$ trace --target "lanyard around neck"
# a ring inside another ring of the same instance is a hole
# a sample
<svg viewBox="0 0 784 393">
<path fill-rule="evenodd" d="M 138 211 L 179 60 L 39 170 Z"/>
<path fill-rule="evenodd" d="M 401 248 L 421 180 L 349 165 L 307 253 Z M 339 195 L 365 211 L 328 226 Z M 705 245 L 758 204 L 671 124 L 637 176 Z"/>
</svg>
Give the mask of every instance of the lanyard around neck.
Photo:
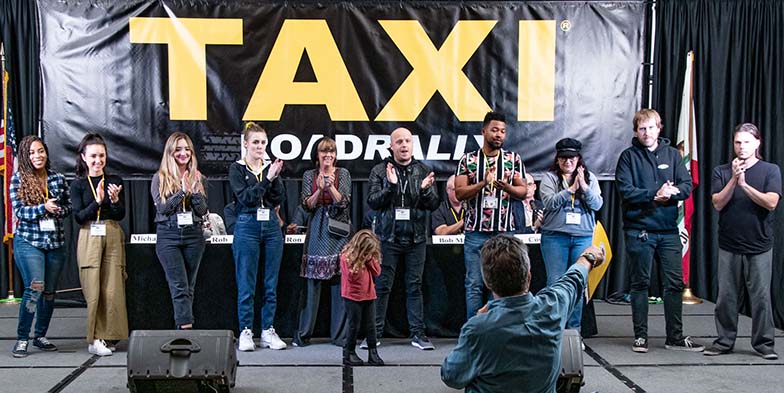
<svg viewBox="0 0 784 393">
<path fill-rule="evenodd" d="M 564 189 L 568 189 L 570 185 L 569 184 L 566 178 L 566 175 L 562 175 L 562 184 L 564 188 Z M 574 210 L 575 204 L 575 193 L 572 193 L 571 196 L 571 204 L 572 210 Z"/>
<path fill-rule="evenodd" d="M 89 184 L 93 195 L 96 201 L 97 201 L 97 192 L 95 187 L 92 183 L 91 177 L 88 174 L 87 179 Z M 97 214 L 97 221 L 100 221 L 101 207 L 99 203 L 99 206 Z M 105 174 L 101 174 L 101 182 L 98 183 L 101 185 L 105 178 Z"/>
</svg>

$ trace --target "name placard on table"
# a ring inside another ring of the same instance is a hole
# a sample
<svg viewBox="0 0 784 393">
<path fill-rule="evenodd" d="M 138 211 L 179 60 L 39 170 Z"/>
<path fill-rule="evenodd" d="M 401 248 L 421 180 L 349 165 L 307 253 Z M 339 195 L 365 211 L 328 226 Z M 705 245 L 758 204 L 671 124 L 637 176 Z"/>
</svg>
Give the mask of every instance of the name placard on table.
<svg viewBox="0 0 784 393">
<path fill-rule="evenodd" d="M 448 245 L 463 244 L 465 236 L 461 235 L 448 235 L 440 236 L 436 235 L 432 236 L 432 244 L 439 245 Z M 131 234 L 130 244 L 156 244 L 158 235 L 154 234 Z M 540 244 L 541 240 L 541 234 L 518 234 L 514 236 L 520 239 L 526 244 Z M 233 244 L 233 235 L 215 235 L 209 238 L 207 242 L 214 244 Z M 285 244 L 304 244 L 306 234 L 300 234 L 290 235 L 288 233 L 284 238 Z"/>
<path fill-rule="evenodd" d="M 464 244 L 465 235 L 462 234 L 458 235 L 441 235 L 443 236 L 436 235 L 432 236 L 432 244 L 439 245 L 460 244 Z M 541 234 L 516 234 L 515 237 L 521 240 L 526 244 L 541 244 Z"/>
<path fill-rule="evenodd" d="M 157 240 L 157 235 L 153 233 L 154 234 L 131 234 L 130 243 L 133 244 L 156 244 Z M 213 244 L 233 244 L 233 235 L 215 235 L 206 240 L 206 241 Z M 299 234 L 297 235 L 285 235 L 285 244 L 304 244 L 305 238 L 305 234 Z"/>
</svg>

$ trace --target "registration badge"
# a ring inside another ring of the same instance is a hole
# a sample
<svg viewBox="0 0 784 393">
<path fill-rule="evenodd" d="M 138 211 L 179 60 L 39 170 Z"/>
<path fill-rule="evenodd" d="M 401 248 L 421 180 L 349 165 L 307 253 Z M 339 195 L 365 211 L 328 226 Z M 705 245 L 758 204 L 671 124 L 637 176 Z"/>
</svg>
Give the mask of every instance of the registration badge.
<svg viewBox="0 0 784 393">
<path fill-rule="evenodd" d="M 575 225 L 580 225 L 581 221 L 581 215 L 578 213 L 566 213 L 566 224 Z"/>
<path fill-rule="evenodd" d="M 482 205 L 483 209 L 496 209 L 498 206 L 498 199 L 495 197 L 485 197 L 484 196 Z"/>
<path fill-rule="evenodd" d="M 399 221 L 406 221 L 410 220 L 410 209 L 406 208 L 396 208 L 395 211 L 395 219 Z"/>
<path fill-rule="evenodd" d="M 257 211 L 257 221 L 269 221 L 270 219 L 270 209 L 264 208 L 258 208 Z"/>
<path fill-rule="evenodd" d="M 177 216 L 177 222 L 178 226 L 184 226 L 193 225 L 193 216 L 191 212 L 184 212 L 182 213 L 178 213 Z"/>
<path fill-rule="evenodd" d="M 95 222 L 90 225 L 90 235 L 93 236 L 106 236 L 106 224 L 102 222 Z"/>
<path fill-rule="evenodd" d="M 39 227 L 41 231 L 51 232 L 52 231 L 56 231 L 55 221 L 51 218 L 46 218 L 48 219 L 43 219 L 39 220 Z"/>
</svg>

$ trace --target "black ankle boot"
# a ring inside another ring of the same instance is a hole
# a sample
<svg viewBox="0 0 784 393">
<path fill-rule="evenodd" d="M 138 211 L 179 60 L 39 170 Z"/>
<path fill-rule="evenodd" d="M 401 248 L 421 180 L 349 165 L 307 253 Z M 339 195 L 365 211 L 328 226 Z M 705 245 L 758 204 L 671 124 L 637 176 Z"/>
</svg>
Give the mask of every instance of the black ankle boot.
<svg viewBox="0 0 784 393">
<path fill-rule="evenodd" d="M 384 361 L 382 360 L 378 354 L 377 348 L 369 348 L 368 351 L 368 364 L 372 366 L 382 366 L 384 365 Z"/>
<path fill-rule="evenodd" d="M 364 363 L 361 358 L 360 359 L 354 350 L 350 350 L 345 348 L 343 350 L 343 364 L 347 366 L 360 366 L 364 365 Z"/>
</svg>

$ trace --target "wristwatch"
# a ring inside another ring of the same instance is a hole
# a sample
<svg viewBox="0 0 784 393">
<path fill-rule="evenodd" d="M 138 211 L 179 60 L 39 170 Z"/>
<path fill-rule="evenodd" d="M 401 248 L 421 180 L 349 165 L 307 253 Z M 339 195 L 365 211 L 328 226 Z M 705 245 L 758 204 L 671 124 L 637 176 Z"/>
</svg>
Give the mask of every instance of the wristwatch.
<svg viewBox="0 0 784 393">
<path fill-rule="evenodd" d="M 580 256 L 584 258 L 589 262 L 590 262 L 592 268 L 596 266 L 597 260 L 597 256 L 592 253 L 588 252 L 583 254 Z"/>
</svg>

